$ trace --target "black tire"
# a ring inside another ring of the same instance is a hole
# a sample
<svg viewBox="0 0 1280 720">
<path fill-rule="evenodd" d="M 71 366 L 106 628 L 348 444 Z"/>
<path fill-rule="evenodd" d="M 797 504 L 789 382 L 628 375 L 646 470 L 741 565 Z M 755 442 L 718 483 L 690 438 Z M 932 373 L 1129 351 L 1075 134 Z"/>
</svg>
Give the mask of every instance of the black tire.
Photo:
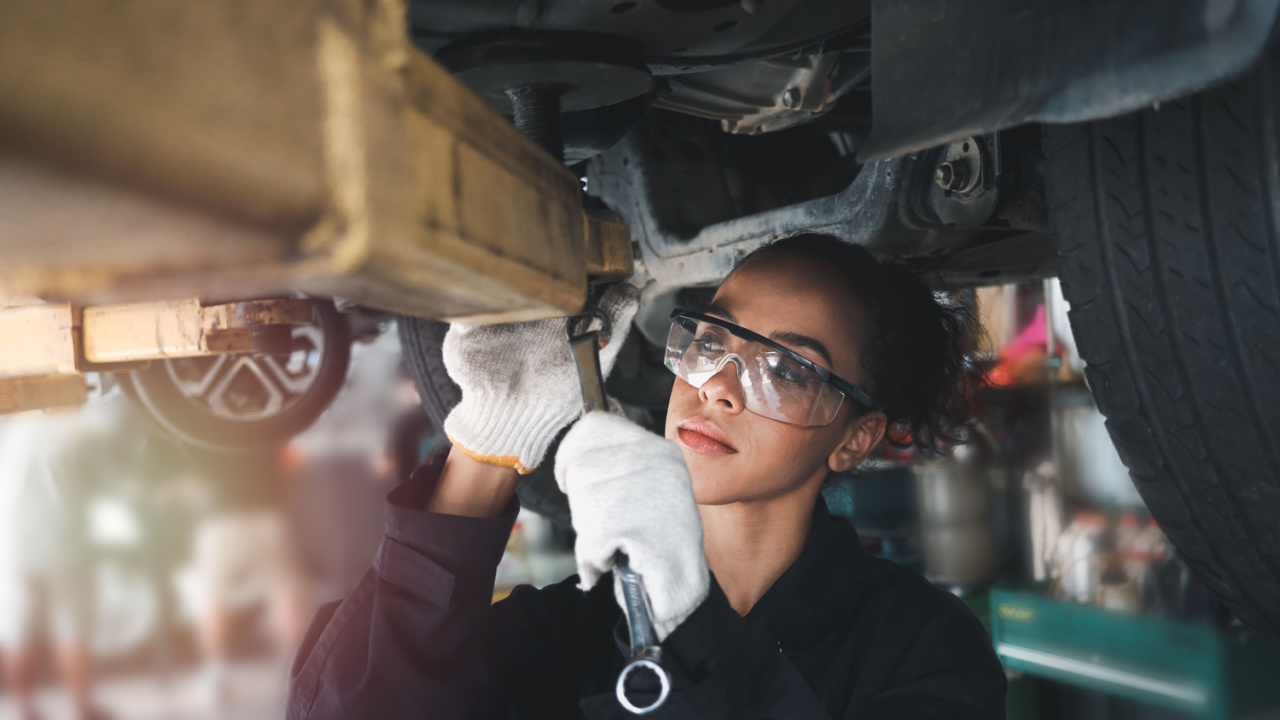
<svg viewBox="0 0 1280 720">
<path fill-rule="evenodd" d="M 443 428 L 445 418 L 461 399 L 461 390 L 449 377 L 442 358 L 442 345 L 449 323 L 400 315 L 397 321 L 404 363 L 418 390 L 425 413 L 435 427 Z M 547 461 L 522 479 L 517 489 L 517 496 L 522 506 L 546 517 L 560 527 L 572 528 L 567 496 L 559 490 L 555 481 L 553 460 L 559 443 L 559 436 L 548 451 Z"/>
<path fill-rule="evenodd" d="M 1071 305 L 1070 318 L 1092 390 L 1118 450 L 1148 508 L 1191 567 L 1240 619 L 1280 644 L 1280 360 L 1280 129 L 1277 118 L 1280 75 L 1273 50 L 1251 74 L 1207 92 L 1128 116 L 1086 125 L 1045 127 L 1046 187 L 1063 291 Z"/>
<path fill-rule="evenodd" d="M 448 374 L 442 358 L 442 345 L 450 323 L 407 316 L 397 316 L 397 323 L 403 362 L 418 391 L 426 415 L 435 428 L 443 428 L 444 420 L 452 409 L 461 399 L 461 391 Z"/>
<path fill-rule="evenodd" d="M 123 391 L 160 433 L 181 444 L 219 452 L 240 452 L 279 445 L 309 427 L 329 406 L 345 381 L 350 362 L 350 340 L 346 318 L 335 310 L 332 301 L 315 299 L 315 325 L 323 339 L 317 364 L 309 373 L 309 383 L 281 411 L 265 418 L 241 421 L 212 413 L 179 387 L 168 361 L 157 362 L 148 370 L 131 373 L 120 378 Z M 245 356 L 224 356 L 230 361 Z"/>
</svg>

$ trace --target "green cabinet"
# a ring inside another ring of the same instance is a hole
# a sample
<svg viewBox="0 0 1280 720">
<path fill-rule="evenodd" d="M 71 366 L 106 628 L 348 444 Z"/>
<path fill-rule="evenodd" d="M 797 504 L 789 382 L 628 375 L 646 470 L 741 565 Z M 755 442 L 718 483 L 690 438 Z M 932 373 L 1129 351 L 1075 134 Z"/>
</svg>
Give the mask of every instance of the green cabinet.
<svg viewBox="0 0 1280 720">
<path fill-rule="evenodd" d="M 1123 613 L 1049 599 L 1037 595 L 997 589 L 991 593 L 990 620 L 994 647 L 1006 668 L 1042 678 L 1067 683 L 1214 720 L 1239 718 L 1270 708 L 1280 708 L 1280 652 L 1246 628 L 1221 629 Z"/>
</svg>

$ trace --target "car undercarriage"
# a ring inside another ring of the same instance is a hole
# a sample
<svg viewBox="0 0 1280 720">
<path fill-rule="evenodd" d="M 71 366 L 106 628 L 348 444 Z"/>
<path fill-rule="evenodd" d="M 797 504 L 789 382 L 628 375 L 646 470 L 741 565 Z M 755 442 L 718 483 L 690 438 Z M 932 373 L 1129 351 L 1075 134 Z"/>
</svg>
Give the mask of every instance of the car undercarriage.
<svg viewBox="0 0 1280 720">
<path fill-rule="evenodd" d="M 479 322 L 570 315 L 582 308 L 591 284 L 628 277 L 644 291 L 638 326 L 651 347 L 661 344 L 669 309 L 691 294 L 716 286 L 747 252 L 804 231 L 835 235 L 926 274 L 941 290 L 1061 276 L 1099 409 L 1144 498 L 1191 564 L 1244 621 L 1280 639 L 1280 137 L 1272 39 L 1280 4 L 1263 0 L 579 0 L 233 2 L 172 8 L 149 0 L 109 3 L 15 2 L 0 7 L 0 327 L 12 349 L 35 315 L 50 344 L 18 353 L 0 349 L 0 397 L 19 410 L 71 397 L 82 372 L 131 372 L 132 394 L 170 429 L 181 426 L 154 399 L 176 387 L 216 385 L 206 367 L 189 383 L 175 369 L 192 358 L 289 355 L 269 341 L 292 333 L 247 319 L 235 328 L 200 326 L 211 308 L 252 301 L 316 300 L 314 322 L 274 323 L 319 328 L 338 308 L 350 319 L 401 314 L 401 331 L 423 394 L 446 412 L 453 390 L 436 357 L 444 319 Z M 114 307 L 136 328 L 194 322 L 207 335 L 185 337 L 178 350 L 145 333 L 113 359 L 84 354 L 98 331 L 86 309 Z M 325 401 L 277 403 L 311 408 L 282 432 L 295 432 L 324 410 Z M 613 382 L 610 390 L 633 399 L 645 397 L 647 381 Z M 308 350 L 349 344 L 346 328 Z M 72 391 L 47 393 L 53 377 Z"/>
</svg>

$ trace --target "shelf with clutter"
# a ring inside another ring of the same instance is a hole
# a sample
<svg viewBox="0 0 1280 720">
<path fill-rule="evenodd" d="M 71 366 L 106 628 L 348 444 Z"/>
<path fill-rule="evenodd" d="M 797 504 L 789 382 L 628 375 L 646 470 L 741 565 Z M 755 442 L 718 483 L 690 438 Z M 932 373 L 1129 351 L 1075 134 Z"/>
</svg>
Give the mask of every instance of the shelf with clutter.
<svg viewBox="0 0 1280 720">
<path fill-rule="evenodd" d="M 854 472 L 832 477 L 822 491 L 832 512 L 850 518 L 869 551 L 920 571 L 927 579 L 961 597 L 990 630 L 994 646 L 1009 675 L 1008 718 L 1050 717 L 1133 718 L 1160 717 L 1239 718 L 1280 708 L 1280 652 L 1238 622 L 1191 572 L 1149 513 L 1113 445 L 1091 395 L 1068 323 L 1068 309 L 1055 280 L 959 292 L 960 301 L 971 302 L 986 332 L 970 357 L 974 423 L 968 429 L 968 443 L 937 459 L 887 444 Z"/>
</svg>

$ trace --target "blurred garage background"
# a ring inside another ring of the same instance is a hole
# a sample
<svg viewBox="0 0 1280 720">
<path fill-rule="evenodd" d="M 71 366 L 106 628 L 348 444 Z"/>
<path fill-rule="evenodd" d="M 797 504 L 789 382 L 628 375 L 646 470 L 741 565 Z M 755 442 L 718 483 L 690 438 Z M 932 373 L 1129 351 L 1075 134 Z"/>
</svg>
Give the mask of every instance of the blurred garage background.
<svg viewBox="0 0 1280 720">
<path fill-rule="evenodd" d="M 18 718 L 28 702 L 46 718 L 75 718 L 81 710 L 115 718 L 281 718 L 291 652 L 318 605 L 341 597 L 366 573 L 381 536 L 382 497 L 431 455 L 447 451 L 448 443 L 426 417 L 403 360 L 393 318 L 364 318 L 334 401 L 312 426 L 293 438 L 250 452 L 219 451 L 186 442 L 137 400 L 137 391 L 105 376 L 92 377 L 90 401 L 77 410 L 21 413 L 0 418 L 0 621 L 4 673 L 0 677 L 0 717 Z M 980 418 L 967 445 L 938 460 L 886 449 L 852 473 L 831 479 L 824 493 L 831 509 L 854 522 L 867 549 L 918 571 L 965 600 L 987 627 L 1009 676 L 1009 718 L 1280 718 L 1280 653 L 1232 617 L 1180 559 L 1138 497 L 1086 388 L 1056 280 L 967 290 L 962 299 L 977 304 L 990 340 L 973 359 L 973 399 Z M 550 517 L 525 509 L 515 528 L 493 590 L 497 600 L 519 583 L 548 584 L 573 573 L 572 534 L 556 511 Z M 219 405 L 223 414 L 260 412 L 271 400 L 261 386 L 234 377 Z M 294 343 L 293 355 L 275 358 L 300 375 L 317 362 L 323 343 Z M 661 426 L 660 409 L 639 418 Z"/>
</svg>

